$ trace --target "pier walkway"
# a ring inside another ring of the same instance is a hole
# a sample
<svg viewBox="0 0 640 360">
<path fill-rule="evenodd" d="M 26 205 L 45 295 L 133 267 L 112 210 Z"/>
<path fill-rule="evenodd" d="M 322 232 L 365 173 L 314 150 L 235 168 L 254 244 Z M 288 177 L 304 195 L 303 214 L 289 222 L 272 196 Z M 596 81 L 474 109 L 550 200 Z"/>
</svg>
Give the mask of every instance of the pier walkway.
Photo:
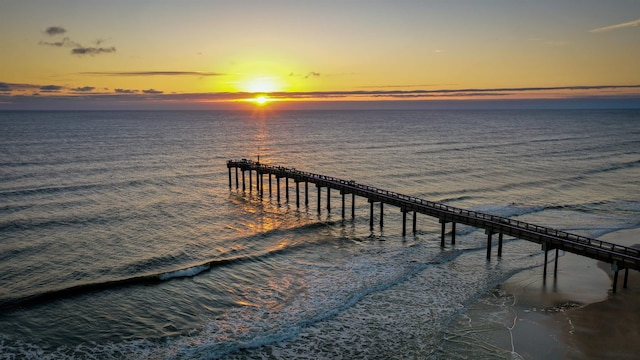
<svg viewBox="0 0 640 360">
<path fill-rule="evenodd" d="M 557 273 L 558 249 L 609 263 L 615 273 L 613 281 L 613 291 L 616 291 L 619 270 L 625 270 L 624 287 L 627 288 L 628 270 L 640 270 L 640 249 L 623 246 L 521 221 L 480 212 L 467 210 L 358 183 L 354 181 L 301 171 L 291 168 L 264 164 L 250 160 L 244 159 L 238 161 L 230 160 L 227 163 L 229 174 L 229 187 L 233 186 L 232 169 L 235 169 L 235 180 L 236 190 L 240 185 L 238 169 L 242 174 L 242 189 L 246 192 L 245 173 L 248 172 L 249 178 L 248 190 L 252 193 L 253 181 L 252 172 L 256 174 L 256 190 L 261 197 L 264 191 L 264 182 L 263 175 L 268 175 L 268 192 L 272 195 L 272 175 L 276 180 L 277 201 L 281 200 L 280 179 L 285 178 L 285 191 L 286 201 L 290 200 L 288 180 L 293 179 L 296 187 L 296 205 L 300 208 L 300 184 L 304 182 L 304 200 L 307 207 L 309 197 L 308 184 L 313 183 L 317 188 L 317 208 L 321 212 L 321 188 L 327 188 L 326 210 L 331 211 L 331 190 L 338 190 L 342 198 L 342 216 L 345 217 L 345 194 L 351 194 L 351 216 L 355 217 L 355 195 L 366 198 L 370 204 L 370 228 L 374 226 L 374 203 L 380 203 L 380 227 L 384 225 L 384 204 L 398 207 L 403 215 L 402 233 L 406 235 L 407 212 L 413 213 L 413 232 L 416 233 L 416 214 L 420 213 L 439 219 L 442 228 L 441 237 L 441 246 L 445 248 L 445 224 L 452 223 L 451 243 L 455 244 L 455 225 L 459 223 L 484 229 L 487 236 L 487 260 L 491 258 L 492 236 L 498 234 L 498 257 L 502 256 L 503 235 L 505 235 L 541 244 L 545 255 L 544 276 L 547 271 L 547 255 L 550 250 L 556 250 L 554 273 Z"/>
</svg>

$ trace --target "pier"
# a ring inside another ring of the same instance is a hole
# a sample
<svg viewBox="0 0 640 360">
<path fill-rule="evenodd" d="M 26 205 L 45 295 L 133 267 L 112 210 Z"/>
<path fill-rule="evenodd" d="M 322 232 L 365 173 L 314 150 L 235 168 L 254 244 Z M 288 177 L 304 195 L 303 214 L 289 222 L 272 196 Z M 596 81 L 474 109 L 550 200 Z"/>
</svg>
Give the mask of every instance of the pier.
<svg viewBox="0 0 640 360">
<path fill-rule="evenodd" d="M 614 272 L 613 285 L 613 292 L 616 292 L 619 271 L 624 270 L 623 288 L 627 288 L 628 270 L 640 270 L 640 249 L 619 245 L 521 221 L 480 212 L 467 210 L 358 183 L 352 180 L 346 180 L 284 167 L 265 164 L 245 159 L 235 161 L 230 159 L 227 163 L 229 178 L 229 188 L 233 187 L 233 170 L 235 170 L 235 186 L 238 190 L 241 183 L 243 191 L 253 192 L 253 173 L 256 177 L 255 191 L 260 196 L 264 196 L 264 175 L 268 177 L 268 195 L 272 196 L 272 176 L 276 181 L 275 192 L 279 204 L 281 200 L 281 178 L 285 183 L 285 200 L 290 202 L 289 185 L 290 178 L 295 184 L 296 207 L 300 207 L 300 184 L 304 183 L 304 205 L 309 206 L 309 182 L 317 187 L 317 211 L 322 212 L 321 189 L 326 187 L 326 210 L 331 212 L 331 190 L 336 190 L 341 196 L 342 217 L 345 218 L 345 195 L 351 195 L 351 217 L 355 217 L 355 204 L 356 196 L 367 199 L 370 205 L 370 229 L 374 230 L 374 205 L 379 202 L 379 226 L 384 227 L 384 204 L 398 207 L 402 213 L 402 235 L 406 237 L 407 214 L 411 212 L 413 234 L 417 231 L 417 213 L 423 214 L 438 219 L 441 226 L 441 247 L 445 247 L 446 224 L 451 224 L 451 244 L 455 246 L 456 224 L 463 224 L 474 227 L 484 229 L 487 236 L 487 261 L 491 259 L 494 236 L 497 236 L 497 256 L 502 257 L 503 237 L 508 236 L 541 244 L 545 256 L 543 277 L 547 276 L 548 251 L 555 251 L 554 275 L 557 275 L 558 251 L 562 250 L 608 263 Z M 245 182 L 248 171 L 248 190 Z"/>
</svg>

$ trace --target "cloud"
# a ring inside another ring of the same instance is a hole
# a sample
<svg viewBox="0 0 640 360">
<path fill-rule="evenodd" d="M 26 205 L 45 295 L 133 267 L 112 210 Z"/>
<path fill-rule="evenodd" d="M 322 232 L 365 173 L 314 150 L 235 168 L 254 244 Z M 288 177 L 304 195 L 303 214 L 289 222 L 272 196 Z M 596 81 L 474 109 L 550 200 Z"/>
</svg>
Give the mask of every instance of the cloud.
<svg viewBox="0 0 640 360">
<path fill-rule="evenodd" d="M 28 84 L 12 83 L 0 82 L 0 91 L 4 92 L 15 91 L 22 92 L 29 91 L 38 90 L 42 87 L 39 85 Z"/>
<path fill-rule="evenodd" d="M 66 33 L 66 29 L 62 28 L 64 27 L 56 26 L 50 26 L 52 27 L 48 27 L 44 32 L 49 35 L 51 36 L 60 35 Z"/>
<path fill-rule="evenodd" d="M 153 89 L 148 89 L 146 90 L 142 90 L 143 93 L 148 94 L 161 94 L 164 92 L 162 91 L 161 91 Z"/>
<path fill-rule="evenodd" d="M 322 75 L 318 72 L 312 71 L 305 74 L 297 74 L 293 72 L 289 73 L 289 77 L 295 77 L 307 79 L 313 77 L 319 77 Z"/>
<path fill-rule="evenodd" d="M 39 87 L 39 90 L 45 92 L 58 92 L 62 90 L 63 88 L 62 86 L 54 85 L 47 85 Z"/>
<path fill-rule="evenodd" d="M 60 41 L 54 42 L 50 42 L 40 41 L 39 43 L 40 45 L 44 45 L 58 47 L 76 47 L 81 46 L 81 45 L 77 43 L 70 40 L 70 38 L 66 37 Z"/>
<path fill-rule="evenodd" d="M 84 46 L 78 42 L 71 40 L 68 36 L 59 41 L 52 42 L 44 41 L 40 41 L 39 44 L 47 46 L 71 48 L 71 54 L 80 56 L 89 55 L 93 56 L 94 55 L 117 52 L 115 46 L 105 47 L 100 47 L 100 45 L 106 41 L 102 39 L 98 39 L 93 42 L 96 46 Z M 50 35 L 64 34 L 66 30 L 60 27 L 50 27 L 45 31 Z"/>
<path fill-rule="evenodd" d="M 114 91 L 115 93 L 122 94 L 134 94 L 139 92 L 138 90 L 124 89 L 120 88 L 116 88 Z"/>
<path fill-rule="evenodd" d="M 72 49 L 71 53 L 75 55 L 95 55 L 105 53 L 111 53 L 116 52 L 116 48 L 112 46 L 110 47 L 105 48 L 97 47 L 84 47 L 80 46 Z"/>
<path fill-rule="evenodd" d="M 95 88 L 96 87 L 85 86 L 83 87 L 79 87 L 71 89 L 72 91 L 81 92 L 90 92 L 94 90 Z"/>
<path fill-rule="evenodd" d="M 79 74 L 86 75 L 109 76 L 222 76 L 226 74 L 211 72 L 187 71 L 132 71 L 130 72 L 83 72 Z"/>
<path fill-rule="evenodd" d="M 604 27 L 602 27 L 590 30 L 593 33 L 604 32 L 630 27 L 636 27 L 640 26 L 640 19 L 639 19 L 632 21 L 613 25 Z"/>
<path fill-rule="evenodd" d="M 508 88 L 464 88 L 460 89 L 412 90 L 367 90 L 345 91 L 299 92 L 288 92 L 270 93 L 269 96 L 276 98 L 294 98 L 301 99 L 324 98 L 370 97 L 408 98 L 431 97 L 445 97 L 462 96 L 466 97 L 481 96 L 491 96 L 495 95 L 504 96 L 512 94 L 531 92 L 578 91 L 611 90 L 622 89 L 640 89 L 640 85 L 595 85 L 593 86 L 573 86 L 551 87 L 530 87 Z"/>
</svg>

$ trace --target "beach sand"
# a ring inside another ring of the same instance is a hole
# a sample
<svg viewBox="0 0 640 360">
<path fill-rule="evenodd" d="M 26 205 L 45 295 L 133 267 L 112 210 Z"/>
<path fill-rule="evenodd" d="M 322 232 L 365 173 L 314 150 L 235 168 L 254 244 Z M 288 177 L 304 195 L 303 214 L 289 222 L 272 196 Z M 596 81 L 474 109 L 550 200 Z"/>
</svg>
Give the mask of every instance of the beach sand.
<svg viewBox="0 0 640 360">
<path fill-rule="evenodd" d="M 503 291 L 514 296 L 516 300 L 512 308 L 516 317 L 512 331 L 514 356 L 528 359 L 636 359 L 640 357 L 640 272 L 629 270 L 628 288 L 623 289 L 624 270 L 619 272 L 617 292 L 612 294 L 613 273 L 611 265 L 571 254 L 560 252 L 557 278 L 553 273 L 553 262 L 548 263 L 547 281 L 543 281 L 541 269 L 533 269 L 516 275 L 499 287 Z M 640 229 L 630 229 L 607 234 L 600 239 L 626 246 L 637 246 L 640 242 Z"/>
</svg>

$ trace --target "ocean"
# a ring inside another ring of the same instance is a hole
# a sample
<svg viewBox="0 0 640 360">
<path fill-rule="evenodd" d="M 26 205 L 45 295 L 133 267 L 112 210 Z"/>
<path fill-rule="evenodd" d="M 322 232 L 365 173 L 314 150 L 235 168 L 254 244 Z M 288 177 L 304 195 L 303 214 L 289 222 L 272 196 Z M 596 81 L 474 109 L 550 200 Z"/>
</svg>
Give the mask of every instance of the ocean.
<svg viewBox="0 0 640 360">
<path fill-rule="evenodd" d="M 342 218 L 339 193 L 333 194 L 333 209 L 317 211 L 316 188 L 310 185 L 309 206 L 295 206 L 295 184 L 290 180 L 291 201 L 240 189 L 229 185 L 226 160 L 244 158 L 349 180 L 466 209 L 508 217 L 595 238 L 618 230 L 640 228 L 640 110 L 504 110 L 274 111 L 266 107 L 255 112 L 209 111 L 0 112 L 0 359 L 302 359 L 515 358 L 519 356 L 510 345 L 460 344 L 450 341 L 454 324 L 498 285 L 514 275 L 543 266 L 544 256 L 539 245 L 506 237 L 502 257 L 487 261 L 485 231 L 458 224 L 455 244 L 440 248 L 440 225 L 437 220 L 418 213 L 417 232 L 402 236 L 402 215 L 398 208 L 385 206 L 384 225 L 369 229 L 369 203 L 356 197 L 356 217 Z"/>
</svg>

